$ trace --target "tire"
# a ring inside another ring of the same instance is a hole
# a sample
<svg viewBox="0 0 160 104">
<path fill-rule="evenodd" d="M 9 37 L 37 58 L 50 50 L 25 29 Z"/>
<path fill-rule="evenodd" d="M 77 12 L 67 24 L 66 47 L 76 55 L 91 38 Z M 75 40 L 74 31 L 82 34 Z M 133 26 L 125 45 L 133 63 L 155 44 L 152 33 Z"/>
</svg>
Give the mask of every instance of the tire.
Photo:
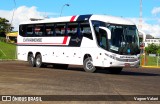
<svg viewBox="0 0 160 104">
<path fill-rule="evenodd" d="M 34 54 L 29 54 L 28 57 L 28 61 L 30 66 L 35 67 L 36 66 L 35 63 L 35 59 L 33 55 Z"/>
<path fill-rule="evenodd" d="M 68 64 L 53 64 L 53 68 L 60 69 L 68 69 Z"/>
<path fill-rule="evenodd" d="M 120 74 L 123 68 L 112 68 L 108 69 L 108 72 L 112 74 Z"/>
<path fill-rule="evenodd" d="M 41 54 L 38 54 L 35 59 L 35 63 L 36 67 L 41 68 L 43 65 L 42 58 Z"/>
<path fill-rule="evenodd" d="M 94 65 L 93 64 L 92 58 L 90 57 L 89 57 L 84 60 L 83 65 L 85 71 L 91 73 L 95 72 L 96 69 Z"/>
</svg>

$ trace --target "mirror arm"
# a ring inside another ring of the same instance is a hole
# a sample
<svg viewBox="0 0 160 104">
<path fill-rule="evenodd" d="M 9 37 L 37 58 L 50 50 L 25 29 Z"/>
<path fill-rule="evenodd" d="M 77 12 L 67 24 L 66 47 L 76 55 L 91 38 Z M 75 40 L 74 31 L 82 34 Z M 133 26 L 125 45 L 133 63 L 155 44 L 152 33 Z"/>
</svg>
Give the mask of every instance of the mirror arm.
<svg viewBox="0 0 160 104">
<path fill-rule="evenodd" d="M 99 28 L 105 30 L 107 32 L 108 38 L 109 39 L 111 39 L 111 32 L 108 28 L 100 26 Z"/>
</svg>

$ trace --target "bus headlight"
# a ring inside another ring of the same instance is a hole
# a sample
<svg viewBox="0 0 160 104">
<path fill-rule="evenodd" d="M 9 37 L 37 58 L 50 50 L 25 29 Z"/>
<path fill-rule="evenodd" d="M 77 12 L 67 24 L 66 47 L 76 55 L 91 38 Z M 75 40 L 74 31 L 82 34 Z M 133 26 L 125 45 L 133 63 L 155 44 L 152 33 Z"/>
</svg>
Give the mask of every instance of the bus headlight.
<svg viewBox="0 0 160 104">
<path fill-rule="evenodd" d="M 110 55 L 106 53 L 105 54 L 105 55 L 115 60 L 116 60 L 116 57 L 112 55 Z"/>
</svg>

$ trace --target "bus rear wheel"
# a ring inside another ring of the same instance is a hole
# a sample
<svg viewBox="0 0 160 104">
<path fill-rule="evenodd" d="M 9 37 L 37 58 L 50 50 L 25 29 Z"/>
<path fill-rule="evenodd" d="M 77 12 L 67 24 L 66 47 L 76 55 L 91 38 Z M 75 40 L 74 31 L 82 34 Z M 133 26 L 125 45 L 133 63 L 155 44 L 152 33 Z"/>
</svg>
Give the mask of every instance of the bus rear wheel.
<svg viewBox="0 0 160 104">
<path fill-rule="evenodd" d="M 42 59 L 41 53 L 40 55 L 39 53 L 36 57 L 35 62 L 36 67 L 41 68 L 43 66 Z"/>
<path fill-rule="evenodd" d="M 85 59 L 83 63 L 84 70 L 87 72 L 92 73 L 96 70 L 95 65 L 94 67 L 92 59 L 93 58 L 89 57 Z"/>
<path fill-rule="evenodd" d="M 28 59 L 29 65 L 31 65 L 33 67 L 37 66 L 35 64 L 35 59 L 33 55 L 34 54 L 30 54 L 28 55 Z"/>
</svg>

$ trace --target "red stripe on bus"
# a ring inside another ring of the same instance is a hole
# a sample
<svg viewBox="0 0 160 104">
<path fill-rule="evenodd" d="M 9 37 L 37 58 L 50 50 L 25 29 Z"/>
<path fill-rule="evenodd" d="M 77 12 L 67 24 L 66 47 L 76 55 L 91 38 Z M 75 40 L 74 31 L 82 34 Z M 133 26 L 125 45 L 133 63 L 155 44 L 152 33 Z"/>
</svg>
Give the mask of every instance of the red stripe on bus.
<svg viewBox="0 0 160 104">
<path fill-rule="evenodd" d="M 68 36 L 65 36 L 62 44 L 66 44 L 67 42 Z"/>
<path fill-rule="evenodd" d="M 72 19 L 71 17 L 70 22 L 73 22 L 76 17 L 77 16 L 72 16 Z"/>
</svg>

